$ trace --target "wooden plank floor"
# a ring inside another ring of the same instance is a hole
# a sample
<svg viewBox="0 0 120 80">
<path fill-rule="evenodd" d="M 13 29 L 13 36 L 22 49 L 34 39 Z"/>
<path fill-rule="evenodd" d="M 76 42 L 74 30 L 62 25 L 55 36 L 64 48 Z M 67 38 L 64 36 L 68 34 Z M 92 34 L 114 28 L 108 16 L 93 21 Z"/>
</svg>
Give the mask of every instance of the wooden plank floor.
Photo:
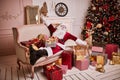
<svg viewBox="0 0 120 80">
<path fill-rule="evenodd" d="M 18 69 L 16 63 L 16 57 L 14 56 L 5 56 L 7 57 L 3 57 L 1 58 L 0 56 L 0 80 L 47 80 L 46 76 L 43 73 L 42 67 L 35 68 L 35 72 L 34 75 L 35 75 L 34 79 L 31 79 L 30 76 L 30 67 L 26 65 L 22 65 L 22 66 L 21 70 Z M 112 65 L 106 64 L 105 67 L 105 73 L 102 73 L 95 71 L 95 67 L 89 66 L 89 68 L 87 70 L 81 71 L 74 67 L 70 70 L 68 70 L 66 74 L 63 75 L 63 80 L 120 80 L 120 65 Z"/>
</svg>

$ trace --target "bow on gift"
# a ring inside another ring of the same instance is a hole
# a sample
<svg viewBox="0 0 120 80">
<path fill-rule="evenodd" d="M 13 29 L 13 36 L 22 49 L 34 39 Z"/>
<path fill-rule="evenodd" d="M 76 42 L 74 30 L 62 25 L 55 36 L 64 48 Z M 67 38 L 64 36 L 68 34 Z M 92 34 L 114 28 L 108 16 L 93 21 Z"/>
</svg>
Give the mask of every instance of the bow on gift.
<svg viewBox="0 0 120 80">
<path fill-rule="evenodd" d="M 47 67 L 47 70 L 49 70 L 55 69 L 55 63 L 53 63 L 48 65 L 47 65 L 46 69 Z"/>
<path fill-rule="evenodd" d="M 120 54 L 116 52 L 113 52 L 112 55 L 112 60 L 110 60 L 110 64 L 112 65 L 116 64 L 120 64 Z"/>
</svg>

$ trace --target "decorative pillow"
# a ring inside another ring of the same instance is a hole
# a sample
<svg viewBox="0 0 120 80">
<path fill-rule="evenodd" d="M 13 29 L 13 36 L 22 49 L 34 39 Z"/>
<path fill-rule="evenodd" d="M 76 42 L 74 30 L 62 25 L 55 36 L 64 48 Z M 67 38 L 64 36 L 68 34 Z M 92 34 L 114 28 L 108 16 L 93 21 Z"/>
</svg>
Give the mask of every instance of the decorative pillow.
<svg viewBox="0 0 120 80">
<path fill-rule="evenodd" d="M 19 42 L 24 46 L 29 47 L 30 43 L 31 44 L 29 41 L 21 41 L 23 42 Z"/>
<path fill-rule="evenodd" d="M 37 37 L 37 38 L 26 41 L 19 42 L 24 46 L 29 47 L 30 45 L 34 43 L 38 48 L 40 47 L 44 47 L 45 45 L 45 40 L 49 39 L 48 38 L 48 36 L 44 34 L 39 34 Z"/>
<path fill-rule="evenodd" d="M 24 41 L 20 42 L 22 45 L 28 47 L 32 44 L 39 41 L 38 39 L 31 39 L 33 40 Z"/>
</svg>

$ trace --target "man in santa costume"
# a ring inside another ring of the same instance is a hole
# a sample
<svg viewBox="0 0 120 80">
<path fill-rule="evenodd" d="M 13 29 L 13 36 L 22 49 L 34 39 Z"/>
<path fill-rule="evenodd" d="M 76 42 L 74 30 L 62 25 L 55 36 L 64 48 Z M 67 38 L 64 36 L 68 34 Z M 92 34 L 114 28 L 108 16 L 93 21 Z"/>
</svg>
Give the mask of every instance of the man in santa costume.
<svg viewBox="0 0 120 80">
<path fill-rule="evenodd" d="M 77 44 L 82 45 L 87 45 L 87 42 L 80 39 L 68 32 L 67 31 L 66 26 L 63 24 L 61 24 L 57 26 L 53 26 L 53 24 L 52 24 L 47 21 L 46 21 L 44 17 L 42 17 L 43 22 L 48 28 L 50 32 L 50 35 L 53 37 L 57 37 L 58 38 L 58 42 L 56 43 L 56 47 L 51 47 L 39 46 L 39 49 L 38 46 L 36 50 L 35 47 L 36 49 L 36 45 L 31 45 L 29 49 L 30 51 L 30 61 L 32 65 L 41 57 L 44 56 L 51 56 L 56 53 L 60 51 L 60 50 L 64 50 L 65 48 L 65 47 L 64 43 L 69 39 L 74 40 Z"/>
</svg>

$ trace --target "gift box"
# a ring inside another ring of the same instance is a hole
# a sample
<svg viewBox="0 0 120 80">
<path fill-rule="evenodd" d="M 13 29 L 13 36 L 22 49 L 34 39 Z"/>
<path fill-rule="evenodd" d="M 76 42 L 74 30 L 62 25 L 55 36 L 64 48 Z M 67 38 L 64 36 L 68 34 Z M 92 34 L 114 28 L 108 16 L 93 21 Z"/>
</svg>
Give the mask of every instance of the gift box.
<svg viewBox="0 0 120 80">
<path fill-rule="evenodd" d="M 108 60 L 109 58 L 111 61 L 112 57 L 112 52 L 118 52 L 118 45 L 114 44 L 109 44 L 105 45 L 105 52 L 108 56 Z"/>
<path fill-rule="evenodd" d="M 63 74 L 67 74 L 66 73 L 68 69 L 68 66 L 66 65 L 62 65 L 58 66 L 62 69 Z"/>
<path fill-rule="evenodd" d="M 99 64 L 104 65 L 105 63 L 105 57 L 101 55 L 97 55 L 97 64 Z"/>
<path fill-rule="evenodd" d="M 56 42 L 52 42 L 48 40 L 45 42 L 45 46 L 48 47 L 56 47 Z"/>
<path fill-rule="evenodd" d="M 46 76 L 48 80 L 62 80 L 63 76 L 62 69 L 59 67 L 55 65 L 50 69 L 48 69 L 45 65 L 43 68 L 44 73 Z"/>
<path fill-rule="evenodd" d="M 81 55 L 85 56 L 86 54 L 87 48 L 84 46 L 76 45 L 78 46 L 75 46 L 74 50 L 75 48 L 75 54 L 77 55 Z"/>
<path fill-rule="evenodd" d="M 84 70 L 88 69 L 89 65 L 89 60 L 88 59 L 84 59 L 82 60 L 76 60 L 75 64 L 76 65 L 74 66 L 80 70 Z"/>
<path fill-rule="evenodd" d="M 56 47 L 56 45 L 57 39 L 53 37 L 50 37 L 47 41 L 46 39 L 45 46 L 48 47 Z"/>
<path fill-rule="evenodd" d="M 91 63 L 90 61 L 90 65 L 94 66 L 98 63 L 96 61 L 92 61 Z"/>
<path fill-rule="evenodd" d="M 120 56 L 116 56 L 114 55 L 112 59 L 114 62 L 114 64 L 120 64 Z"/>
<path fill-rule="evenodd" d="M 90 65 L 95 66 L 97 64 L 96 59 L 96 55 L 90 55 L 89 60 L 90 58 Z"/>
<path fill-rule="evenodd" d="M 71 70 L 73 63 L 73 51 L 70 51 L 67 50 L 63 51 L 61 55 L 62 61 L 62 65 L 67 65 L 69 70 L 70 68 Z"/>
<path fill-rule="evenodd" d="M 75 50 L 75 55 L 80 55 L 85 56 L 86 55 L 86 51 L 83 49 L 79 49 L 81 50 Z"/>
<path fill-rule="evenodd" d="M 75 55 L 75 60 L 83 60 L 85 57 L 82 55 Z"/>
<path fill-rule="evenodd" d="M 120 64 L 120 54 L 113 52 L 112 55 L 112 60 L 114 63 L 115 64 Z"/>
<path fill-rule="evenodd" d="M 107 62 L 107 54 L 101 53 L 92 53 L 90 56 L 90 64 L 94 66 L 98 63 L 96 62 L 103 64 L 104 62 L 104 66 Z"/>
<path fill-rule="evenodd" d="M 92 47 L 92 51 L 95 52 L 101 52 L 102 54 L 103 50 L 103 47 L 93 46 Z"/>
</svg>

